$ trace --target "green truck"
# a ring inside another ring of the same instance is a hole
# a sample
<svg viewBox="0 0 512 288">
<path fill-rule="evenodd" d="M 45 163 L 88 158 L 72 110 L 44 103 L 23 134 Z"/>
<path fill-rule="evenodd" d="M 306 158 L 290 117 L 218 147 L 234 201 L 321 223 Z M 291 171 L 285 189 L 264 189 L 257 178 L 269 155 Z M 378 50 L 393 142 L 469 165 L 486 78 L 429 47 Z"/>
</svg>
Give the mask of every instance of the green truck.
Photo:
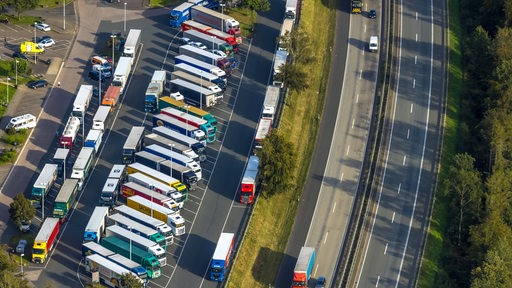
<svg viewBox="0 0 512 288">
<path fill-rule="evenodd" d="M 161 274 L 160 263 L 158 259 L 150 253 L 142 249 L 135 245 L 131 245 L 127 242 L 115 237 L 111 236 L 102 238 L 100 244 L 104 247 L 112 251 L 138 263 L 146 269 L 148 274 L 148 277 L 153 279 L 159 277 Z M 131 258 L 130 255 L 130 249 L 131 251 Z"/>
<path fill-rule="evenodd" d="M 38 177 L 34 183 L 32 188 L 31 195 L 31 202 L 33 206 L 37 208 L 41 207 L 41 203 L 50 190 L 54 182 L 57 177 L 58 169 L 56 164 L 45 164 Z"/>
<path fill-rule="evenodd" d="M 66 179 L 63 184 L 54 202 L 53 217 L 58 218 L 63 222 L 64 222 L 76 200 L 76 197 L 78 193 L 78 179 Z"/>
</svg>

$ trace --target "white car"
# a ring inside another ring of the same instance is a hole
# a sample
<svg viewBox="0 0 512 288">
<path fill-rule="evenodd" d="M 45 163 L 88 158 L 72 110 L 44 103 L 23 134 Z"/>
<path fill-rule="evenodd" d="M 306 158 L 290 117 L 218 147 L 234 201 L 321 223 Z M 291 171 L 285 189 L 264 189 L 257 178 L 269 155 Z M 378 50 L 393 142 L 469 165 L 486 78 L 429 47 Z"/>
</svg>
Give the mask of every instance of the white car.
<svg viewBox="0 0 512 288">
<path fill-rule="evenodd" d="M 51 38 L 44 38 L 46 39 L 42 39 L 39 43 L 38 41 L 38 46 L 45 48 L 51 47 L 51 46 L 55 45 L 55 43 L 53 39 Z"/>
<path fill-rule="evenodd" d="M 185 37 L 180 37 L 182 38 L 178 38 L 178 42 L 183 45 L 189 44 L 191 41 L 190 39 Z"/>
<path fill-rule="evenodd" d="M 217 50 L 214 50 L 210 51 L 214 54 L 215 54 L 224 58 L 228 57 L 227 56 L 223 51 Z"/>
<path fill-rule="evenodd" d="M 197 48 L 205 50 L 208 48 L 205 45 L 200 42 L 190 42 L 187 44 Z"/>
<path fill-rule="evenodd" d="M 48 24 L 44 23 L 37 23 L 36 25 L 35 23 L 35 28 L 39 30 L 44 31 L 46 32 L 51 31 L 51 27 Z"/>
</svg>

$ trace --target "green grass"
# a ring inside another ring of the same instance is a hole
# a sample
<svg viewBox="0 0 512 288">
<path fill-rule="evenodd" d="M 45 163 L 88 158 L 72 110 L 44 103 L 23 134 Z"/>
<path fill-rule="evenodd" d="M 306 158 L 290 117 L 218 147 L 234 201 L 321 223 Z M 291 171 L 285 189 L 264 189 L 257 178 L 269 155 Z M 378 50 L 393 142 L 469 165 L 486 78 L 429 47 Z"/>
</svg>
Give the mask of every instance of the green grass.
<svg viewBox="0 0 512 288">
<path fill-rule="evenodd" d="M 150 7 L 160 7 L 175 6 L 182 3 L 182 1 L 174 0 L 150 0 Z"/>
<path fill-rule="evenodd" d="M 449 1 L 450 20 L 449 35 L 449 68 L 448 97 L 445 126 L 444 129 L 444 139 L 442 150 L 441 167 L 437 186 L 431 225 L 429 231 L 420 273 L 418 283 L 418 287 L 436 287 L 437 277 L 442 267 L 441 260 L 445 244 L 445 236 L 447 225 L 450 206 L 448 199 L 444 196 L 442 184 L 446 178 L 452 160 L 457 151 L 457 147 L 461 94 L 464 90 L 463 81 L 461 47 L 461 30 L 458 5 L 460 1 L 456 0 L 454 1 Z"/>
<path fill-rule="evenodd" d="M 243 36 L 246 37 L 251 38 L 252 36 L 251 28 L 256 21 L 257 14 L 256 11 L 250 9 L 245 7 L 239 8 L 227 9 L 225 6 L 224 10 L 224 14 L 228 14 L 236 19 L 240 22 L 240 24 Z"/>
<path fill-rule="evenodd" d="M 281 121 L 278 128 L 292 143 L 296 143 L 296 149 L 298 157 L 294 175 L 295 187 L 289 191 L 284 191 L 270 198 L 260 196 L 254 209 L 251 222 L 235 260 L 226 287 L 263 287 L 267 288 L 274 283 L 293 224 L 298 205 L 298 198 L 301 194 L 308 170 L 317 136 L 320 116 L 323 107 L 331 57 L 330 48 L 334 37 L 333 33 L 317 33 L 317 26 L 325 27 L 325 31 L 334 31 L 335 17 L 335 11 L 324 6 L 320 0 L 303 2 L 300 26 L 309 34 L 312 47 L 325 47 L 325 49 L 315 50 L 317 56 L 311 64 L 304 68 L 310 77 L 309 88 L 299 93 L 295 92 L 289 92 Z M 335 1 L 330 1 L 329 5 L 333 6 Z"/>
<path fill-rule="evenodd" d="M 42 21 L 43 18 L 41 17 L 29 16 L 20 15 L 20 18 L 18 19 L 17 15 L 13 14 L 9 15 L 3 15 L 2 18 L 7 18 L 11 24 L 24 25 L 26 25 L 33 26 L 34 22 L 38 22 Z"/>
<path fill-rule="evenodd" d="M 41 8 L 47 8 L 62 7 L 63 5 L 63 1 L 61 0 L 39 0 L 38 3 L 38 7 Z M 70 0 L 65 0 L 66 4 L 67 5 L 68 5 L 74 1 Z"/>
</svg>

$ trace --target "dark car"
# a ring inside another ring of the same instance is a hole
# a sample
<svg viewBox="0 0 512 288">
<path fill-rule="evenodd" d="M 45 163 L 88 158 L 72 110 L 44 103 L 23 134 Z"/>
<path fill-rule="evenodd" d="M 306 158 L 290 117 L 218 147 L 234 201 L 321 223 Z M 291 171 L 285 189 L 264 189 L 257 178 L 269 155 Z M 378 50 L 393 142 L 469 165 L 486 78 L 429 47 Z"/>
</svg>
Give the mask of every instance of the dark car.
<svg viewBox="0 0 512 288">
<path fill-rule="evenodd" d="M 26 56 L 26 55 L 23 54 L 19 52 L 15 52 L 14 54 L 13 52 L 12 58 L 18 58 L 26 60 L 28 60 Z"/>
<path fill-rule="evenodd" d="M 377 18 L 377 14 L 375 9 L 373 9 L 369 11 L 368 16 L 369 18 L 373 19 Z"/>
<path fill-rule="evenodd" d="M 0 18 L 0 23 L 7 24 L 9 23 L 9 20 L 6 18 L 2 18 L 1 20 Z"/>
<path fill-rule="evenodd" d="M 46 87 L 48 86 L 48 82 L 46 80 L 42 79 L 38 80 L 36 80 L 28 82 L 27 85 L 30 88 L 35 89 L 39 88 Z"/>
<path fill-rule="evenodd" d="M 102 74 L 98 71 L 95 71 L 93 70 L 89 72 L 89 78 L 93 79 L 91 80 L 99 81 L 100 77 L 100 75 L 101 75 L 101 80 L 101 81 L 105 81 L 106 78 L 104 74 Z"/>
<path fill-rule="evenodd" d="M 326 278 L 324 276 L 320 276 L 320 278 L 319 276 L 316 282 L 315 288 L 325 288 L 326 286 Z"/>
<path fill-rule="evenodd" d="M 26 246 L 27 246 L 28 242 L 28 241 L 24 239 L 20 239 L 17 246 L 16 247 L 16 253 L 21 254 L 19 255 L 24 254 Z"/>
</svg>

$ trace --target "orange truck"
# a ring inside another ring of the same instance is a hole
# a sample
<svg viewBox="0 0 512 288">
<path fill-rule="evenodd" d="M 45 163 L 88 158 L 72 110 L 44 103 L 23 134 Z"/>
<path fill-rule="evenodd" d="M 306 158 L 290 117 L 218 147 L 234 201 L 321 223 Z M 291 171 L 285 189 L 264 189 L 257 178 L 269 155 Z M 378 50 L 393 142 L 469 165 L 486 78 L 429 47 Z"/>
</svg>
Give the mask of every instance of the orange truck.
<svg viewBox="0 0 512 288">
<path fill-rule="evenodd" d="M 104 96 L 101 104 L 105 106 L 109 106 L 111 107 L 110 111 L 113 111 L 120 97 L 121 86 L 109 86 Z"/>
</svg>

